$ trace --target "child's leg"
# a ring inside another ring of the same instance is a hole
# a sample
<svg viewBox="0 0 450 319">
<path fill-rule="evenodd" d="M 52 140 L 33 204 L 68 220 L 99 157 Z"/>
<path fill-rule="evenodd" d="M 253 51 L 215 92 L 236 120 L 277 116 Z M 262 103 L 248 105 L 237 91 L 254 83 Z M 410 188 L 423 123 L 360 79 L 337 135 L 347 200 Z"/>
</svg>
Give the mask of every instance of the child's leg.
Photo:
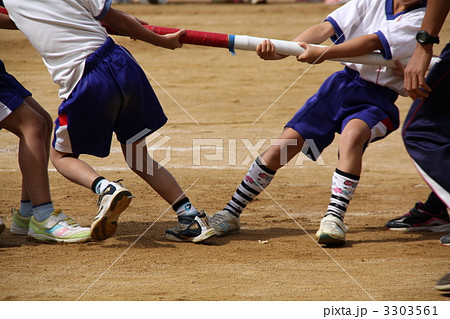
<svg viewBox="0 0 450 319">
<path fill-rule="evenodd" d="M 100 176 L 90 165 L 83 161 L 78 158 L 78 155 L 74 154 L 70 154 L 64 153 L 57 151 L 53 148 L 51 148 L 50 153 L 50 158 L 57 171 L 64 176 L 64 177 L 77 184 L 85 187 L 91 189 L 92 183 Z"/>
<path fill-rule="evenodd" d="M 30 107 L 42 116 L 45 121 L 47 129 L 45 141 L 45 145 L 47 160 L 47 165 L 49 158 L 49 151 L 53 125 L 52 118 L 32 96 L 27 96 L 24 100 Z M 26 217 L 30 217 L 32 213 L 32 203 L 25 183 L 22 177 L 22 193 L 20 209 L 19 211 L 21 216 Z"/>
<path fill-rule="evenodd" d="M 19 164 L 22 174 L 25 187 L 33 205 L 38 205 L 44 203 L 51 202 L 48 177 L 47 165 L 48 163 L 47 148 L 44 142 L 47 137 L 47 124 L 44 118 L 29 105 L 24 103 L 1 122 L 3 127 L 19 137 Z"/>
<path fill-rule="evenodd" d="M 341 244 L 345 242 L 345 232 L 348 230 L 343 221 L 346 210 L 353 196 L 355 190 L 358 184 L 362 167 L 362 155 L 371 135 L 371 131 L 366 123 L 358 119 L 353 119 L 347 124 L 342 133 L 339 145 L 339 160 L 337 170 L 333 173 L 330 203 L 324 218 L 321 223 L 320 228 L 316 235 L 319 237 L 319 243 L 326 244 Z"/>
<path fill-rule="evenodd" d="M 214 235 L 214 229 L 210 226 L 209 219 L 205 213 L 198 212 L 188 199 L 179 185 L 171 173 L 161 166 L 149 156 L 145 143 L 141 143 L 142 139 L 132 144 L 121 144 L 122 150 L 127 163 L 132 170 L 148 184 L 165 200 L 170 204 L 178 216 L 178 225 L 166 231 L 166 238 L 175 241 L 184 241 L 199 242 L 205 240 Z M 139 147 L 139 152 L 140 156 L 137 156 L 137 147 Z"/>
<path fill-rule="evenodd" d="M 171 173 L 161 166 L 149 156 L 146 146 L 138 144 L 144 144 L 137 142 L 131 145 L 121 144 L 122 150 L 128 165 L 132 171 L 140 177 L 148 184 L 165 200 L 172 206 L 182 199 L 186 197 L 183 191 Z M 137 154 L 136 146 L 140 145 L 139 156 Z"/>
<path fill-rule="evenodd" d="M 23 194 L 25 198 L 30 198 L 32 203 L 32 213 L 33 217 L 22 217 L 17 211 L 13 210 L 13 222 L 11 228 L 11 232 L 21 235 L 28 235 L 38 240 L 45 241 L 78 242 L 89 240 L 89 229 L 80 227 L 79 225 L 58 210 L 54 209 L 50 194 L 48 174 L 48 144 L 49 138 L 47 122 L 48 118 L 43 110 L 37 111 L 34 108 L 37 103 L 32 106 L 25 102 L 2 121 L 2 126 L 18 136 L 20 140 L 19 145 L 19 164 L 23 178 L 23 184 L 26 190 Z M 14 222 L 19 221 L 24 225 L 19 225 Z"/>
<path fill-rule="evenodd" d="M 87 163 L 79 159 L 77 154 L 68 154 L 57 151 L 53 148 L 49 151 L 52 162 L 55 167 L 64 177 L 77 184 L 90 189 L 95 193 L 100 195 L 98 202 L 98 210 L 91 227 L 90 235 L 93 240 L 103 240 L 112 236 L 115 232 L 117 228 L 117 223 L 120 215 L 130 204 L 132 196 L 131 192 L 118 182 L 111 182 L 102 177 Z"/>
<path fill-rule="evenodd" d="M 304 143 L 303 137 L 297 132 L 291 128 L 286 128 L 274 144 L 269 147 L 264 153 L 253 162 L 249 170 L 229 202 L 223 210 L 218 212 L 212 217 L 211 222 L 216 232 L 216 235 L 220 236 L 235 230 L 239 230 L 239 217 L 245 207 L 270 184 L 277 170 L 288 163 L 293 157 L 301 151 Z"/>
</svg>

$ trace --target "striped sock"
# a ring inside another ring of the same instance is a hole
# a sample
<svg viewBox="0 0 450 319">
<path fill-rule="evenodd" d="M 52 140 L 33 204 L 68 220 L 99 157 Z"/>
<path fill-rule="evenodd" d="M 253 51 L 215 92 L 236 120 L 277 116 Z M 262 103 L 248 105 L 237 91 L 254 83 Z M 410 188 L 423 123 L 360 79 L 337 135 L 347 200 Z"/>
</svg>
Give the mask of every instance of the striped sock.
<svg viewBox="0 0 450 319">
<path fill-rule="evenodd" d="M 339 218 L 343 220 L 348 206 L 350 202 L 353 197 L 355 190 L 359 182 L 359 176 L 343 172 L 338 169 L 337 168 L 333 175 L 332 179 L 332 183 L 330 203 L 328 206 L 327 212 L 325 216 L 330 214 Z"/>
<path fill-rule="evenodd" d="M 236 216 L 239 217 L 243 210 L 247 205 L 250 202 L 264 189 L 269 185 L 274 176 L 276 172 L 271 170 L 264 166 L 258 157 L 252 164 L 248 172 L 231 199 L 224 209 L 231 212 Z"/>
</svg>

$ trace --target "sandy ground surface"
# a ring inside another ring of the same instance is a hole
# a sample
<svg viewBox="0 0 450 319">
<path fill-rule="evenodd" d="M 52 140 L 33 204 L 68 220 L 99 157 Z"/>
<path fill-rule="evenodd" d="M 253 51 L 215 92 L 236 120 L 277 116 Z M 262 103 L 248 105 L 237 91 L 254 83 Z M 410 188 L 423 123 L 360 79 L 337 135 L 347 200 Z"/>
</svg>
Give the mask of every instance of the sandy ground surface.
<svg viewBox="0 0 450 319">
<path fill-rule="evenodd" d="M 390 231 L 384 227 L 385 222 L 404 213 L 417 201 L 426 199 L 429 189 L 416 172 L 397 131 L 384 140 L 371 145 L 365 155 L 361 182 L 345 219 L 350 228 L 347 245 L 339 248 L 322 248 L 315 242 L 314 235 L 329 200 L 331 176 L 337 163 L 337 138 L 322 155 L 322 161 L 315 163 L 300 156 L 280 171 L 267 191 L 249 206 L 241 218 L 242 228 L 240 233 L 221 238 L 213 238 L 204 244 L 175 243 L 165 240 L 164 230 L 175 225 L 175 215 L 161 198 L 126 167 L 117 142 L 113 142 L 111 155 L 104 159 L 82 157 L 109 180 L 121 179 L 136 197 L 120 218 L 120 224 L 115 236 L 102 242 L 64 245 L 39 244 L 10 234 L 8 228 L 0 237 L 0 300 L 136 300 L 159 301 L 192 300 L 282 300 L 305 301 L 314 300 L 443 301 L 449 298 L 433 289 L 436 280 L 449 270 L 450 250 L 438 244 L 440 233 L 409 233 Z M 162 147 L 152 152 L 156 159 L 167 161 L 166 167 L 171 171 L 196 206 L 211 214 L 225 206 L 258 151 L 263 151 L 307 98 L 312 95 L 329 74 L 341 68 L 335 61 L 313 66 L 297 63 L 294 58 L 269 62 L 261 61 L 253 52 L 239 52 L 233 57 L 224 49 L 186 46 L 182 49 L 170 51 L 116 36 L 117 41 L 129 49 L 145 70 L 170 119 L 149 146 L 161 141 Z M 310 25 L 320 22 L 335 6 L 281 2 L 261 6 L 181 3 L 162 6 L 128 5 L 116 6 L 157 25 L 235 34 L 241 34 L 290 40 Z M 57 91 L 38 55 L 18 31 L 2 31 L 0 37 L 1 57 L 10 73 L 16 76 L 54 117 L 60 102 Z M 17 163 L 17 137 L 4 130 L 0 130 L 0 173 L 2 184 L 0 196 L 0 214 L 9 228 L 11 221 L 10 209 L 19 205 L 21 175 Z M 89 226 L 96 213 L 96 196 L 88 190 L 68 182 L 49 165 L 53 202 L 84 226 Z M 436 47 L 439 53 L 450 34 L 450 25 L 447 20 L 441 35 L 442 43 Z M 398 98 L 402 121 L 411 102 L 408 98 Z"/>
</svg>

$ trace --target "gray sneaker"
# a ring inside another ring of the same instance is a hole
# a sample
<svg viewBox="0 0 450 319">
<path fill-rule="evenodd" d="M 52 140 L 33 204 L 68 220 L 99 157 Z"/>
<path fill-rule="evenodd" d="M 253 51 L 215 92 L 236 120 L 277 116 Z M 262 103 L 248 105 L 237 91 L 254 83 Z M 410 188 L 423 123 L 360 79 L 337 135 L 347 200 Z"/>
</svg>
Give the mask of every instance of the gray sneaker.
<svg viewBox="0 0 450 319">
<path fill-rule="evenodd" d="M 436 284 L 435 288 L 438 290 L 443 291 L 450 291 L 450 273 L 448 273 L 441 278 L 440 278 Z"/>
<path fill-rule="evenodd" d="M 440 240 L 441 245 L 448 246 L 450 247 L 450 233 L 448 234 L 447 234 L 441 237 Z"/>
<path fill-rule="evenodd" d="M 227 210 L 223 210 L 216 213 L 211 219 L 211 224 L 215 231 L 216 236 L 224 236 L 224 235 L 239 231 L 240 225 L 239 217 L 235 216 L 234 214 Z"/>
</svg>

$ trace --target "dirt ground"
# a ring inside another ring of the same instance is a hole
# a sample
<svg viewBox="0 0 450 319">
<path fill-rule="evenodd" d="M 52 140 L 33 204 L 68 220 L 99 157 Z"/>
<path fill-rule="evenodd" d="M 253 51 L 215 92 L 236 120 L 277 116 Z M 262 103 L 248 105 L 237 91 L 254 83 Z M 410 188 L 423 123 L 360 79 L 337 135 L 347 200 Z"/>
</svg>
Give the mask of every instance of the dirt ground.
<svg viewBox="0 0 450 319">
<path fill-rule="evenodd" d="M 315 301 L 345 300 L 410 301 L 449 301 L 448 297 L 433 289 L 436 280 L 449 270 L 450 249 L 438 244 L 441 233 L 410 233 L 390 231 L 384 227 L 386 221 L 405 213 L 418 200 L 425 201 L 430 190 L 417 173 L 404 148 L 399 130 L 383 141 L 372 144 L 365 154 L 361 183 L 347 213 L 346 222 L 350 228 L 347 245 L 339 248 L 322 248 L 316 243 L 314 235 L 329 200 L 331 176 L 337 163 L 338 136 L 316 164 L 300 156 L 279 171 L 271 186 L 242 215 L 240 233 L 221 238 L 213 238 L 204 244 L 177 243 L 166 241 L 164 231 L 176 224 L 175 214 L 159 196 L 127 168 L 116 141 L 108 158 L 82 157 L 110 180 L 122 179 L 136 197 L 120 218 L 119 228 L 114 236 L 102 242 L 61 245 L 40 244 L 10 234 L 8 228 L 0 237 L 0 300 L 136 300 L 159 301 L 260 300 Z M 255 154 L 266 149 L 272 138 L 276 138 L 292 115 L 331 73 L 343 67 L 337 62 L 328 62 L 312 67 L 296 62 L 294 57 L 279 61 L 262 61 L 252 52 L 238 52 L 234 57 L 225 49 L 190 46 L 171 51 L 117 36 L 116 41 L 129 49 L 145 70 L 169 118 L 168 122 L 148 145 L 162 144 L 158 150 L 152 149 L 153 156 L 166 164 L 196 206 L 211 214 L 223 208 L 240 182 Z M 290 40 L 310 25 L 321 21 L 337 6 L 286 2 L 271 2 L 267 5 L 191 3 L 163 5 L 115 5 L 153 24 L 232 34 L 241 34 Z M 53 83 L 39 56 L 18 31 L 0 31 L 1 58 L 8 68 L 34 95 L 37 100 L 55 117 L 60 101 Z M 49 164 L 53 203 L 84 226 L 89 226 L 96 213 L 97 195 L 66 180 Z M 10 208 L 19 206 L 21 177 L 17 162 L 17 137 L 4 130 L 0 130 L 0 173 L 2 185 L 0 196 L 0 214 L 9 228 L 11 221 Z M 448 18 L 441 34 L 442 43 L 435 48 L 438 54 L 450 37 L 450 24 Z M 397 101 L 403 120 L 411 100 L 402 97 Z"/>
</svg>

